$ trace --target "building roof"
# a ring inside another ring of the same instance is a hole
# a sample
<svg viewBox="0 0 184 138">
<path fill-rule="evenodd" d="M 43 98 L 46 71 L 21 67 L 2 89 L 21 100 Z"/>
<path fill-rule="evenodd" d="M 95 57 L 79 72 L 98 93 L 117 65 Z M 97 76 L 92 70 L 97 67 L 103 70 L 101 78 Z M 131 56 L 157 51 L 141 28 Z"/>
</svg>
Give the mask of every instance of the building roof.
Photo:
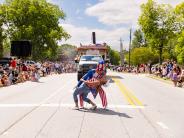
<svg viewBox="0 0 184 138">
<path fill-rule="evenodd" d="M 102 43 L 104 44 L 96 44 L 82 45 L 81 43 L 80 47 L 77 48 L 77 50 L 89 50 L 87 49 L 96 50 L 107 50 L 107 46 L 106 43 Z"/>
</svg>

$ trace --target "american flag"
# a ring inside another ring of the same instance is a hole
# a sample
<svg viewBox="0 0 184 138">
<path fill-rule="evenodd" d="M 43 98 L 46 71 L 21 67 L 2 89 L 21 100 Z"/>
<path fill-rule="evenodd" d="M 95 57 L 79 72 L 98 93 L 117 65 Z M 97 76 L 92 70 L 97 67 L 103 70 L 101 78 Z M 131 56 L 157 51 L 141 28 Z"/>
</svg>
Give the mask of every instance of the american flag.
<svg viewBox="0 0 184 138">
<path fill-rule="evenodd" d="M 98 90 L 98 92 L 100 96 L 102 104 L 103 107 L 106 108 L 108 103 L 107 104 L 107 99 L 106 94 L 101 86 Z M 80 107 L 83 107 L 84 105 L 83 100 L 83 96 L 82 95 L 78 96 L 80 97 Z"/>
<path fill-rule="evenodd" d="M 79 95 L 80 101 L 80 107 L 84 107 L 83 99 L 83 95 L 81 95 L 83 94 Z"/>
<path fill-rule="evenodd" d="M 105 108 L 106 108 L 108 103 L 107 104 L 107 99 L 106 94 L 101 86 L 98 90 L 98 92 L 100 96 L 102 102 L 102 106 Z"/>
</svg>

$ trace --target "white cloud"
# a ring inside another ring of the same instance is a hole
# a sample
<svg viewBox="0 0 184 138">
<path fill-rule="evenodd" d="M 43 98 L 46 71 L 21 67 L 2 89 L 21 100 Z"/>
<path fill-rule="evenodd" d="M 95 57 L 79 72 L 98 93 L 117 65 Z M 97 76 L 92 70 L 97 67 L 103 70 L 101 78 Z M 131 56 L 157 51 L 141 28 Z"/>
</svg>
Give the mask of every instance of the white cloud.
<svg viewBox="0 0 184 138">
<path fill-rule="evenodd" d="M 113 25 L 125 23 L 123 24 L 129 24 L 133 22 L 132 18 L 133 20 L 134 19 L 136 15 L 129 13 L 136 13 L 137 9 L 137 6 L 134 5 L 133 1 L 129 0 L 130 1 L 114 0 L 106 0 L 86 9 L 86 14 L 90 16 L 94 16 L 98 17 L 99 22 L 104 23 L 102 24 Z M 131 9 L 130 7 L 131 4 Z M 125 7 L 127 8 L 124 8 Z"/>
<path fill-rule="evenodd" d="M 97 43 L 102 43 L 104 42 L 111 46 L 112 46 L 113 49 L 119 50 L 119 43 L 120 43 L 118 39 L 119 39 L 121 35 L 122 38 L 126 38 L 127 37 L 129 33 L 127 29 L 125 28 L 120 28 L 112 30 L 94 29 L 89 28 L 85 27 L 79 27 L 69 24 L 61 24 L 62 26 L 72 37 L 68 40 L 64 42 L 64 41 L 61 43 L 68 43 L 79 46 L 81 44 L 79 43 L 86 44 L 90 44 L 91 42 L 91 36 L 92 32 L 96 32 L 96 35 Z M 124 47 L 128 48 L 128 43 L 129 42 L 125 41 L 125 45 Z"/>
<path fill-rule="evenodd" d="M 108 25 L 112 25 L 125 24 L 131 26 L 136 26 L 138 18 L 141 12 L 140 9 L 140 5 L 143 3 L 147 2 L 147 0 L 108 0 L 103 0 L 101 1 L 95 5 L 91 6 L 86 9 L 85 13 L 90 16 L 94 16 L 98 18 L 98 21 L 104 24 Z M 170 4 L 174 6 L 179 3 L 184 2 L 181 0 L 158 0 L 156 1 L 160 4 L 162 3 L 166 4 Z"/>
</svg>

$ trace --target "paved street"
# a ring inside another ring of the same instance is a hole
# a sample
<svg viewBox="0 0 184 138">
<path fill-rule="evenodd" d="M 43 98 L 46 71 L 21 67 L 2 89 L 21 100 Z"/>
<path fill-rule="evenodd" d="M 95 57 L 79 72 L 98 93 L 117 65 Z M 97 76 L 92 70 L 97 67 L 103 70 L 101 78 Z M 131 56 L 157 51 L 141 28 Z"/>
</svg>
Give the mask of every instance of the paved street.
<svg viewBox="0 0 184 138">
<path fill-rule="evenodd" d="M 184 136 L 184 89 L 172 86 L 172 85 L 150 78 L 145 75 L 125 74 L 122 73 L 108 72 L 108 74 L 111 79 L 110 86 L 104 88 L 106 92 L 108 100 L 108 109 L 106 110 L 102 109 L 99 96 L 94 100 L 97 104 L 99 108 L 95 111 L 87 110 L 79 111 L 71 109 L 74 106 L 72 96 L 73 88 L 76 84 L 76 73 L 70 74 L 52 75 L 40 79 L 40 82 L 28 82 L 7 87 L 0 88 L 0 138 L 183 138 Z M 88 96 L 92 99 L 92 94 Z M 88 104 L 84 106 L 90 107 Z"/>
</svg>

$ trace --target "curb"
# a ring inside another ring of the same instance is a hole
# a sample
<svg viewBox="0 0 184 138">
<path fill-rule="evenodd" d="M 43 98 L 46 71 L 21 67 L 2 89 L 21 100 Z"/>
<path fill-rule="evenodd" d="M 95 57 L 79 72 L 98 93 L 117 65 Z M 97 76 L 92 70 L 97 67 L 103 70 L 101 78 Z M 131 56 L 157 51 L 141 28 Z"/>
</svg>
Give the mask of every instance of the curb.
<svg viewBox="0 0 184 138">
<path fill-rule="evenodd" d="M 173 82 L 170 80 L 165 80 L 161 78 L 151 75 L 146 76 L 148 77 L 156 80 L 158 80 L 165 83 L 172 85 L 173 85 Z"/>
</svg>

